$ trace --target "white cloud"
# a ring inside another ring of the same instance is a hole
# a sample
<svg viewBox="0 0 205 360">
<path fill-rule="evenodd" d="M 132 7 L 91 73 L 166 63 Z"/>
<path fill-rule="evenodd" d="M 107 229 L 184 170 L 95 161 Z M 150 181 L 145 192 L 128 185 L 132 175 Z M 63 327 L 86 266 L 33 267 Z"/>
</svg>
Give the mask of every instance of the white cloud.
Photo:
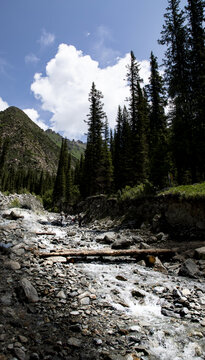
<svg viewBox="0 0 205 360">
<path fill-rule="evenodd" d="M 32 63 L 30 64 L 35 64 L 39 62 L 40 59 L 34 54 L 31 53 L 31 54 L 26 55 L 25 58 L 25 63 L 27 64 Z"/>
<path fill-rule="evenodd" d="M 45 130 L 49 127 L 46 125 L 45 125 L 43 121 L 38 118 L 40 117 L 38 113 L 35 109 L 31 108 L 30 109 L 28 108 L 23 110 L 33 122 L 35 122 L 38 126 L 44 130 Z"/>
<path fill-rule="evenodd" d="M 84 55 L 82 51 L 78 51 L 73 45 L 61 44 L 58 49 L 56 56 L 49 61 L 46 67 L 46 76 L 36 72 L 31 88 L 36 98 L 40 100 L 42 104 L 42 109 L 52 112 L 51 125 L 56 132 L 62 131 L 68 138 L 80 139 L 87 131 L 87 126 L 83 120 L 86 120 L 89 109 L 88 95 L 90 91 L 93 80 L 98 90 L 102 91 L 104 98 L 104 110 L 107 114 L 110 126 L 114 129 L 118 105 L 124 106 L 125 100 L 129 95 L 129 89 L 125 80 L 127 71 L 126 65 L 130 63 L 130 55 L 126 54 L 123 58 L 118 58 L 116 64 L 102 69 L 99 66 L 98 62 L 94 61 L 89 55 Z M 140 64 L 142 70 L 140 74 L 144 78 L 146 83 L 149 76 L 149 72 L 148 61 L 142 61 Z"/>
<path fill-rule="evenodd" d="M 48 46 L 54 43 L 55 39 L 55 35 L 46 31 L 44 28 L 42 31 L 42 33 L 41 37 L 39 41 L 42 46 Z"/>
<path fill-rule="evenodd" d="M 102 25 L 97 28 L 96 39 L 96 40 L 93 45 L 93 52 L 95 56 L 103 66 L 106 66 L 113 62 L 120 55 L 119 51 L 114 50 L 109 46 L 106 43 L 111 41 L 112 42 L 113 40 L 110 32 L 108 28 Z"/>
<path fill-rule="evenodd" d="M 4 100 L 0 97 L 0 111 L 2 111 L 8 108 L 9 106 L 7 102 L 6 101 L 2 101 Z"/>
</svg>

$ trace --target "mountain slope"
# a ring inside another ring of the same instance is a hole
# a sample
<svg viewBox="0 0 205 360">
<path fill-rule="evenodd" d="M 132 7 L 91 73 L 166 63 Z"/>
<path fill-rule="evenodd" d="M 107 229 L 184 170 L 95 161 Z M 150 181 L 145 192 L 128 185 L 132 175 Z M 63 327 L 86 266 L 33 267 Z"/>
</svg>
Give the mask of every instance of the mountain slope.
<svg viewBox="0 0 205 360">
<path fill-rule="evenodd" d="M 78 140 L 78 141 L 71 140 L 67 140 L 68 142 L 68 148 L 73 158 L 80 160 L 81 155 L 84 154 L 86 146 L 86 144 Z M 57 146 L 61 147 L 62 137 L 61 135 L 57 133 L 50 129 L 48 129 L 45 131 L 50 138 Z"/>
<path fill-rule="evenodd" d="M 59 148 L 48 136 L 45 131 L 40 128 L 21 110 L 15 107 L 10 107 L 4 111 L 0 112 L 0 154 L 1 158 L 4 150 L 4 145 L 7 143 L 5 160 L 8 167 L 29 169 L 43 170 L 52 174 L 56 172 L 59 155 Z"/>
</svg>

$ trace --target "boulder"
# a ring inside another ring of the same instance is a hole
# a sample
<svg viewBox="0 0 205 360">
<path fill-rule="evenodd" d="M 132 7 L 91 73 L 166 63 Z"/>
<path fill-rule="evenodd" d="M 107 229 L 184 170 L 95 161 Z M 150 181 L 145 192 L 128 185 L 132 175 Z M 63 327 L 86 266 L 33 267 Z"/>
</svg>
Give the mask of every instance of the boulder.
<svg viewBox="0 0 205 360">
<path fill-rule="evenodd" d="M 128 239 L 124 238 L 120 239 L 116 239 L 112 245 L 112 247 L 111 245 L 112 249 L 125 249 L 129 248 L 132 244 L 132 241 Z"/>
<path fill-rule="evenodd" d="M 196 258 L 201 260 L 205 260 L 205 246 L 200 248 L 195 249 L 195 256 Z"/>
<path fill-rule="evenodd" d="M 179 271 L 179 275 L 183 276 L 194 277 L 195 277 L 199 270 L 198 266 L 196 264 L 193 260 L 189 258 L 189 259 L 186 260 L 181 266 Z"/>
<path fill-rule="evenodd" d="M 36 290 L 31 283 L 27 278 L 22 278 L 20 282 L 20 284 L 19 293 L 22 300 L 26 300 L 28 302 L 34 303 L 39 301 L 38 295 Z"/>
</svg>

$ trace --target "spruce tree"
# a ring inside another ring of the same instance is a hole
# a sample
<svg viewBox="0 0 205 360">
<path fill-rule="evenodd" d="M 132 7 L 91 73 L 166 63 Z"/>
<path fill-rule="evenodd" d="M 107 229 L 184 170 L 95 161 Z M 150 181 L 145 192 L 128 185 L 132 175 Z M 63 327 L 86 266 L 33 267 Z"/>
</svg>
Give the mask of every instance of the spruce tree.
<svg viewBox="0 0 205 360">
<path fill-rule="evenodd" d="M 103 142 L 102 135 L 104 127 L 105 112 L 103 110 L 103 105 L 102 100 L 103 96 L 101 92 L 97 90 L 95 85 L 93 81 L 90 93 L 89 92 L 90 111 L 88 115 L 88 120 L 86 121 L 88 125 L 87 144 L 85 152 L 84 176 L 85 186 L 85 196 L 96 194 L 102 192 L 102 176 L 101 172 L 102 168 L 102 158 Z"/>
<path fill-rule="evenodd" d="M 148 151 L 148 144 L 147 133 L 149 125 L 148 108 L 148 104 L 145 91 L 142 89 L 140 84 L 142 81 L 139 74 L 139 66 L 137 62 L 133 52 L 131 50 L 131 61 L 128 67 L 127 79 L 129 84 L 130 90 L 129 106 L 130 118 L 131 129 L 132 135 L 132 179 L 129 180 L 132 181 L 132 186 L 143 182 L 148 179 L 149 170 Z"/>
<path fill-rule="evenodd" d="M 191 86 L 190 91 L 192 95 L 192 125 L 193 133 L 192 131 L 193 142 L 192 147 L 194 150 L 194 157 L 193 159 L 195 172 L 193 181 L 201 181 L 205 179 L 205 164 L 204 160 L 205 156 L 205 89 L 205 42 L 204 19 L 204 1 L 200 0 L 188 0 L 188 5 L 186 9 L 188 18 L 189 41 L 190 63 Z"/>
<path fill-rule="evenodd" d="M 172 151 L 177 173 L 177 179 L 179 183 L 189 182 L 191 176 L 193 180 L 195 174 L 193 159 L 195 155 L 195 151 L 193 146 L 192 121 L 191 93 L 190 88 L 190 80 L 189 57 L 187 33 L 187 28 L 185 24 L 185 18 L 184 11 L 180 9 L 180 0 L 168 0 L 168 6 L 165 15 L 165 22 L 161 35 L 160 44 L 166 45 L 167 49 L 165 53 L 166 56 L 164 60 L 165 72 L 165 77 L 168 87 L 168 94 L 172 101 L 173 109 L 171 114 L 172 128 Z"/>
<path fill-rule="evenodd" d="M 150 62 L 151 74 L 149 80 L 149 85 L 147 86 L 148 94 L 150 105 L 150 118 L 149 141 L 149 148 L 150 170 L 150 180 L 153 185 L 157 187 L 161 188 L 166 185 L 167 181 L 168 169 L 168 144 L 167 120 L 165 114 L 166 99 L 165 94 L 165 89 L 162 77 L 159 72 L 157 58 L 151 52 Z"/>
<path fill-rule="evenodd" d="M 53 195 L 53 202 L 54 206 L 56 206 L 60 209 L 62 208 L 63 204 L 66 200 L 66 178 L 68 162 L 68 152 L 67 141 L 66 139 L 62 139 L 62 141 L 58 166 L 56 178 L 54 186 Z"/>
</svg>

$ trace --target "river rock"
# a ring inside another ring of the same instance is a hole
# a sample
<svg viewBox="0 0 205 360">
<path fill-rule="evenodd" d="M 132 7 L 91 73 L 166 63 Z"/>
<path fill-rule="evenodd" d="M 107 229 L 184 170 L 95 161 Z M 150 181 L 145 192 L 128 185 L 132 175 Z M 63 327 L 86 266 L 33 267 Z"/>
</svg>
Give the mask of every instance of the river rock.
<svg viewBox="0 0 205 360">
<path fill-rule="evenodd" d="M 9 269 L 15 270 L 19 270 L 21 268 L 21 264 L 20 266 L 19 262 L 12 260 L 8 260 L 4 262 L 5 267 Z"/>
<path fill-rule="evenodd" d="M 196 258 L 201 260 L 205 260 L 205 246 L 200 248 L 195 249 L 195 256 Z"/>
<path fill-rule="evenodd" d="M 179 271 L 179 275 L 182 276 L 195 277 L 196 273 L 197 274 L 199 270 L 197 265 L 196 264 L 193 260 L 189 258 L 189 259 L 186 260 L 181 266 Z"/>
<path fill-rule="evenodd" d="M 39 301 L 38 295 L 36 290 L 31 283 L 27 278 L 22 278 L 20 282 L 21 294 L 22 298 L 24 295 L 24 300 L 25 298 L 28 302 L 35 303 Z"/>
<path fill-rule="evenodd" d="M 116 239 L 112 245 L 111 248 L 114 249 L 125 249 L 129 248 L 132 244 L 132 241 L 128 239 L 124 238 L 120 238 L 122 239 Z"/>
</svg>

